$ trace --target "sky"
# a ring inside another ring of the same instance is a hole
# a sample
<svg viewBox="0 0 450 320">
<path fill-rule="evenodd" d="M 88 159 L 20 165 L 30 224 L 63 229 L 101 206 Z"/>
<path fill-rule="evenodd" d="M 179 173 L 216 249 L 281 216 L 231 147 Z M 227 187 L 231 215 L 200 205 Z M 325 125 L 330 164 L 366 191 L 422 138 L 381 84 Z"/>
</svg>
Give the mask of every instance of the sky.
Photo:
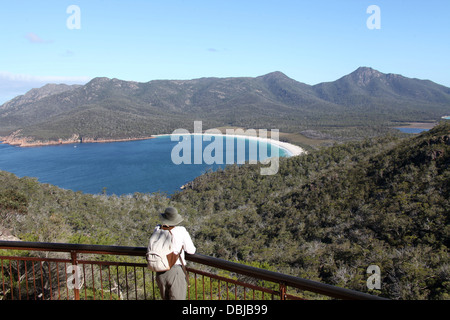
<svg viewBox="0 0 450 320">
<path fill-rule="evenodd" d="M 0 0 L 0 104 L 31 89 L 50 83 L 83 84 L 96 77 L 105 77 L 142 82 L 160 79 L 192 79 L 204 77 L 254 77 L 278 70 L 298 81 L 312 85 L 322 82 L 334 81 L 364 65 L 385 73 L 394 73 L 413 78 L 427 79 L 450 87 L 450 1 L 446 0 L 269 0 L 119 0 L 40 0 Z M 368 10 L 375 4 L 377 11 Z"/>
</svg>

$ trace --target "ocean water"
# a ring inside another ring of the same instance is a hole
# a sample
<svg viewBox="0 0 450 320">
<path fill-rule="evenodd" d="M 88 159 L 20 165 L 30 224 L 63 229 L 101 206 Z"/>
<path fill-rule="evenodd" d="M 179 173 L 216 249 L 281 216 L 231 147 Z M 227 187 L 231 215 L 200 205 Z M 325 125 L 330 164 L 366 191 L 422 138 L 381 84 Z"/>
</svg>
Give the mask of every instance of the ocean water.
<svg viewBox="0 0 450 320">
<path fill-rule="evenodd" d="M 162 136 L 153 139 L 136 141 L 103 143 L 90 143 L 22 148 L 5 144 L 0 144 L 0 170 L 11 172 L 20 177 L 36 177 L 40 183 L 49 183 L 62 188 L 87 193 L 98 194 L 104 191 L 108 194 L 124 195 L 122 194 L 164 192 L 170 195 L 179 190 L 181 186 L 210 170 L 214 171 L 230 162 L 226 157 L 227 152 L 234 152 L 234 163 L 245 159 L 238 158 L 240 145 L 238 141 L 243 138 L 221 137 L 225 139 L 233 139 L 233 149 L 223 140 L 223 165 L 217 160 L 211 164 L 206 163 L 207 155 L 215 156 L 220 154 L 220 150 L 213 148 L 212 141 L 200 141 L 191 136 L 191 162 L 184 158 L 184 163 L 175 164 L 181 157 L 189 154 L 187 140 L 172 141 L 170 136 Z M 273 155 L 278 150 L 280 156 L 289 156 L 285 150 L 263 142 L 258 142 L 245 139 L 246 160 L 262 160 Z M 251 152 L 255 147 L 255 143 L 258 148 L 265 145 L 268 151 L 261 157 Z M 201 164 L 195 164 L 194 154 L 199 155 L 200 147 Z M 180 147 L 178 143 L 183 143 L 184 149 Z M 212 149 L 219 152 L 211 152 Z"/>
<path fill-rule="evenodd" d="M 424 131 L 428 131 L 430 129 L 416 128 L 408 128 L 402 127 L 404 128 L 396 128 L 399 130 L 404 133 L 416 134 L 420 133 Z"/>
</svg>

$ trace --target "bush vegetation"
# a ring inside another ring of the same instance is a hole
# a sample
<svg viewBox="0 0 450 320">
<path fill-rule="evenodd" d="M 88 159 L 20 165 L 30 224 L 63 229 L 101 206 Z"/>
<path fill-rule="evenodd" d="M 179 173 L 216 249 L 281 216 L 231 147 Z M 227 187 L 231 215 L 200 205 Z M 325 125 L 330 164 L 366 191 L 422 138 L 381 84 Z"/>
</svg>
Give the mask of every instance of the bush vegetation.
<svg viewBox="0 0 450 320">
<path fill-rule="evenodd" d="M 34 241 L 146 246 L 149 235 L 158 221 L 158 214 L 168 205 L 176 206 L 181 213 L 200 253 L 249 264 L 267 266 L 288 274 L 366 292 L 367 269 L 368 265 L 378 265 L 381 270 L 381 289 L 372 293 L 395 299 L 450 299 L 449 239 L 450 123 L 445 122 L 428 132 L 409 138 L 390 136 L 338 144 L 300 156 L 281 159 L 279 173 L 272 176 L 260 176 L 259 165 L 230 166 L 216 172 L 209 172 L 195 179 L 188 188 L 173 195 L 136 193 L 132 195 L 113 196 L 84 194 L 41 183 L 32 178 L 18 178 L 10 173 L 0 171 L 0 225 L 9 229 L 23 240 Z"/>
</svg>

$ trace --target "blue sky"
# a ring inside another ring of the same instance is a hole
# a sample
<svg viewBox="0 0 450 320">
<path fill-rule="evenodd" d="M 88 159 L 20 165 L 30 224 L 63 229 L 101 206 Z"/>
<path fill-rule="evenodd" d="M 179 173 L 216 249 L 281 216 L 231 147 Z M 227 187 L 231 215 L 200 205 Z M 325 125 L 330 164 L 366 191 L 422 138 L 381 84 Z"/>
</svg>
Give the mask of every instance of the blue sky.
<svg viewBox="0 0 450 320">
<path fill-rule="evenodd" d="M 86 83 L 89 79 L 100 76 L 145 82 L 157 79 L 190 79 L 202 77 L 224 77 L 257 76 L 280 70 L 293 79 L 309 84 L 335 80 L 362 66 L 369 66 L 385 73 L 397 73 L 409 77 L 431 80 L 450 87 L 450 0 L 409 1 L 393 0 L 310 0 L 304 1 L 204 0 L 106 0 L 2 1 L 0 6 L 0 104 L 35 87 L 39 87 L 47 83 Z M 381 29 L 370 30 L 365 23 L 371 15 L 365 11 L 371 4 L 380 7 Z M 71 14 L 65 12 L 70 5 L 77 5 L 80 10 L 80 29 L 69 29 L 66 23 Z"/>
</svg>

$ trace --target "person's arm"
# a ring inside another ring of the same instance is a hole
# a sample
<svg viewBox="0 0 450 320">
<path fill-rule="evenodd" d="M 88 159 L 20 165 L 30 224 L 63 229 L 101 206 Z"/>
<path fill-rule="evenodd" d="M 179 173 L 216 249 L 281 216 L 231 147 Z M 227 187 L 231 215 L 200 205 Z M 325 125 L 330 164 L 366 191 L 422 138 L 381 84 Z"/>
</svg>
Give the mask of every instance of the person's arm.
<svg viewBox="0 0 450 320">
<path fill-rule="evenodd" d="M 187 230 L 185 228 L 185 232 L 183 242 L 183 248 L 185 252 L 189 254 L 193 254 L 196 252 L 196 248 Z"/>
<path fill-rule="evenodd" d="M 185 227 L 181 226 L 177 227 L 172 230 L 173 238 L 173 245 L 174 245 L 173 249 L 176 254 L 180 253 L 183 249 L 183 251 L 189 253 L 187 254 L 192 254 L 196 252 L 196 248 L 188 232 Z"/>
</svg>

